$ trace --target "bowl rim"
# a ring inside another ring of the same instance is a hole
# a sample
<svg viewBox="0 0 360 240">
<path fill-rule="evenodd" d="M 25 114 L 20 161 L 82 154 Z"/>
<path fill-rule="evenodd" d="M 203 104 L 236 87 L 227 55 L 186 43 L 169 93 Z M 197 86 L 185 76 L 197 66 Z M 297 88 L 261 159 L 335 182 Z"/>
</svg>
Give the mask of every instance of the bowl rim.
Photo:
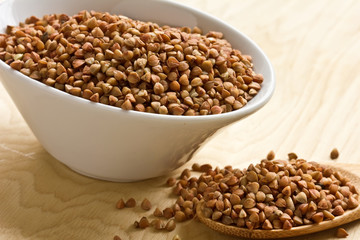
<svg viewBox="0 0 360 240">
<path fill-rule="evenodd" d="M 110 111 L 120 115 L 126 113 L 130 117 L 141 117 L 145 119 L 180 121 L 182 122 L 185 120 L 190 122 L 209 121 L 224 121 L 234 119 L 239 119 L 252 113 L 258 110 L 262 107 L 269 101 L 273 94 L 275 89 L 275 73 L 272 65 L 269 59 L 262 49 L 250 38 L 246 35 L 231 25 L 215 16 L 187 5 L 169 0 L 152 0 L 177 7 L 193 13 L 197 16 L 202 15 L 228 27 L 232 31 L 237 33 L 254 47 L 261 55 L 269 69 L 270 77 L 264 80 L 268 86 L 265 93 L 263 86 L 257 95 L 252 99 L 243 107 L 237 110 L 234 110 L 230 112 L 212 115 L 202 115 L 192 116 L 166 115 L 155 113 L 142 112 L 133 110 L 124 110 L 120 108 L 100 103 L 96 103 L 84 98 L 72 95 L 66 92 L 47 85 L 39 81 L 33 79 L 13 69 L 4 62 L 0 60 L 0 66 L 4 71 L 8 70 L 13 71 L 14 76 L 18 77 L 21 81 L 25 81 L 34 86 L 54 94 L 58 96 L 67 98 L 79 104 L 96 104 L 98 109 L 102 109 L 105 111 Z M 11 1 L 14 2 L 17 0 L 0 0 L 0 8 L 6 3 Z M 142 0 L 134 0 L 138 2 Z"/>
</svg>

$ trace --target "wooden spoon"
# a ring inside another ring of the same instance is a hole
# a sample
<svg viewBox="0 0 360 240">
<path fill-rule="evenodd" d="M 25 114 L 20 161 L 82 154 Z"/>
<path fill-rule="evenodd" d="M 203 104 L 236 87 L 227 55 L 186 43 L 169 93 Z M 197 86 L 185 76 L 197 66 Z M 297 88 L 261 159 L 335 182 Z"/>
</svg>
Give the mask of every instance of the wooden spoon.
<svg viewBox="0 0 360 240">
<path fill-rule="evenodd" d="M 204 201 L 202 201 L 197 205 L 196 212 L 197 216 L 200 221 L 209 227 L 216 231 L 226 234 L 241 237 L 256 239 L 263 239 L 270 238 L 274 239 L 279 238 L 291 237 L 303 235 L 321 231 L 332 228 L 360 219 L 360 205 L 356 208 L 351 210 L 347 210 L 343 215 L 335 217 L 333 220 L 328 220 L 321 222 L 317 224 L 305 225 L 294 227 L 289 230 L 276 229 L 274 230 L 261 230 L 257 229 L 251 230 L 247 228 L 242 228 L 234 226 L 229 226 L 205 217 L 203 209 L 204 209 L 205 205 Z M 354 184 L 354 186 L 360 191 L 360 177 L 348 171 L 333 166 L 329 166 L 334 170 L 339 172 L 345 177 L 349 178 L 350 182 Z"/>
</svg>

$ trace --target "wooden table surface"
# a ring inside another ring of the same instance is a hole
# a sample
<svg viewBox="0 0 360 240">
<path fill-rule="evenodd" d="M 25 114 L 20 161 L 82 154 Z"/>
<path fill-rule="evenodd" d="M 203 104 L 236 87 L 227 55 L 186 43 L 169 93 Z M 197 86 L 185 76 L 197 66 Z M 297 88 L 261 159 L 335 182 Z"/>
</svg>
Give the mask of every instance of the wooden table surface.
<svg viewBox="0 0 360 240">
<path fill-rule="evenodd" d="M 330 162 L 329 153 L 334 146 L 340 150 L 340 157 L 336 161 L 339 165 L 360 175 L 360 67 L 360 1 L 324 0 L 305 0 L 298 1 L 276 0 L 265 1 L 245 0 L 238 1 L 186 0 L 182 2 L 216 16 L 234 26 L 257 42 L 269 57 L 275 69 L 277 80 L 276 90 L 272 99 L 263 109 L 251 116 L 219 131 L 184 167 L 189 167 L 194 163 L 209 163 L 219 166 L 231 165 L 239 167 L 244 167 L 263 158 L 270 150 L 274 150 L 279 158 L 285 158 L 288 152 L 294 151 L 300 156 L 308 160 L 323 162 Z M 91 179 L 75 173 L 48 154 L 33 135 L 0 83 L 0 239 L 87 239 L 112 239 L 116 233 L 123 239 L 172 239 L 176 233 L 183 239 L 215 240 L 227 240 L 235 238 L 218 234 L 194 220 L 179 224 L 173 232 L 157 232 L 150 228 L 143 231 L 135 229 L 132 225 L 134 221 L 152 213 L 143 211 L 139 208 L 119 210 L 115 209 L 117 199 L 133 197 L 139 201 L 146 197 L 159 207 L 166 207 L 174 201 L 170 190 L 163 185 L 168 176 L 136 183 L 113 183 Z M 350 234 L 349 239 L 360 239 L 360 220 L 344 226 Z M 334 230 L 331 230 L 292 239 L 334 239 Z M 182 168 L 172 173 L 178 175 Z"/>
</svg>

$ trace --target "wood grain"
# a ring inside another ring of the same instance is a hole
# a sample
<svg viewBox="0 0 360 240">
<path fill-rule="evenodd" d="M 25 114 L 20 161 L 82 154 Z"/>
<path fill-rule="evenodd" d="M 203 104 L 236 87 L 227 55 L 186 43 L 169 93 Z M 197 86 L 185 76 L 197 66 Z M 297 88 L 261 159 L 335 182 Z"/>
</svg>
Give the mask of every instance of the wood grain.
<svg viewBox="0 0 360 240">
<path fill-rule="evenodd" d="M 277 88 L 271 101 L 259 112 L 220 131 L 199 150 L 185 167 L 189 167 L 194 162 L 204 163 L 209 162 L 217 166 L 231 165 L 243 167 L 262 158 L 272 149 L 276 152 L 278 157 L 285 157 L 288 152 L 293 151 L 305 159 L 326 163 L 330 162 L 329 153 L 334 146 L 340 150 L 340 156 L 336 163 L 360 176 L 360 96 L 358 92 L 360 88 L 359 64 L 360 60 L 360 2 L 355 0 L 351 1 L 301 0 L 296 1 L 276 0 L 263 1 L 259 0 L 244 0 L 240 1 L 182 0 L 185 4 L 195 7 L 218 17 L 234 26 L 256 41 L 267 54 L 274 66 L 277 78 Z M 114 205 L 119 198 L 135 197 L 140 202 L 145 196 L 159 207 L 166 207 L 174 200 L 170 195 L 171 190 L 163 186 L 168 176 L 141 182 L 128 184 L 113 183 L 90 179 L 77 174 L 58 162 L 42 148 L 27 126 L 4 89 L 0 83 L 0 239 L 14 240 L 21 239 L 111 239 L 116 233 L 123 239 L 171 239 L 176 233 L 183 239 L 207 239 L 228 240 L 236 238 L 219 234 L 209 229 L 195 220 L 179 224 L 175 231 L 158 233 L 149 228 L 144 231 L 133 229 L 132 222 L 150 214 L 137 208 L 120 210 L 115 209 Z M 334 239 L 335 229 L 292 239 Z M 359 220 L 344 226 L 350 234 L 349 239 L 357 239 L 360 234 Z M 181 168 L 173 173 L 178 174 Z"/>
</svg>

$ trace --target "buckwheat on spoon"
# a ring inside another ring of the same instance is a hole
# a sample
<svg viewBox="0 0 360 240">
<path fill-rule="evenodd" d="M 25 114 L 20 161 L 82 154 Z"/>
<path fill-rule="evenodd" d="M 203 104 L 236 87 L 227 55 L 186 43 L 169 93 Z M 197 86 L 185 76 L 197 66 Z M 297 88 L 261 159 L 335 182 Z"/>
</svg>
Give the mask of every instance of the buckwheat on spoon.
<svg viewBox="0 0 360 240">
<path fill-rule="evenodd" d="M 156 207 L 151 216 L 156 218 L 150 223 L 146 217 L 134 222 L 136 228 L 146 228 L 151 226 L 157 230 L 173 231 L 177 223 L 196 218 L 214 230 L 231 235 L 256 239 L 267 238 L 280 238 L 298 236 L 336 227 L 360 218 L 360 212 L 358 190 L 360 183 L 360 177 L 342 169 L 300 159 L 295 153 L 288 153 L 288 160 L 280 160 L 275 158 L 275 154 L 272 150 L 260 163 L 255 165 L 251 164 L 248 168 L 243 170 L 227 166 L 222 169 L 218 167 L 214 168 L 209 164 L 193 164 L 192 169 L 184 169 L 178 179 L 171 177 L 167 180 L 166 185 L 173 188 L 173 194 L 178 196 L 176 202 L 162 210 Z M 339 228 L 336 233 L 336 237 L 346 237 L 347 233 L 343 228 Z M 141 205 L 144 210 L 150 210 L 151 207 L 144 208 L 145 204 L 151 206 L 150 200 L 144 199 Z M 127 205 L 121 198 L 116 206 L 121 209 Z M 200 176 L 196 174 L 192 175 L 193 172 L 201 172 Z"/>
<path fill-rule="evenodd" d="M 358 189 L 360 185 L 360 178 L 352 173 L 336 167 L 323 165 L 313 162 L 308 162 L 303 159 L 297 159 L 296 154 L 289 154 L 289 160 L 273 160 L 263 159 L 260 164 L 251 165 L 246 169 L 242 170 L 229 167 L 222 169 L 217 168 L 208 171 L 199 177 L 198 186 L 202 186 L 201 193 L 203 197 L 196 207 L 196 212 L 198 219 L 209 227 L 217 231 L 235 236 L 260 239 L 265 238 L 282 238 L 302 235 L 320 231 L 338 226 L 360 218 L 360 209 L 358 201 Z M 270 154 L 272 159 L 274 154 Z"/>
</svg>

